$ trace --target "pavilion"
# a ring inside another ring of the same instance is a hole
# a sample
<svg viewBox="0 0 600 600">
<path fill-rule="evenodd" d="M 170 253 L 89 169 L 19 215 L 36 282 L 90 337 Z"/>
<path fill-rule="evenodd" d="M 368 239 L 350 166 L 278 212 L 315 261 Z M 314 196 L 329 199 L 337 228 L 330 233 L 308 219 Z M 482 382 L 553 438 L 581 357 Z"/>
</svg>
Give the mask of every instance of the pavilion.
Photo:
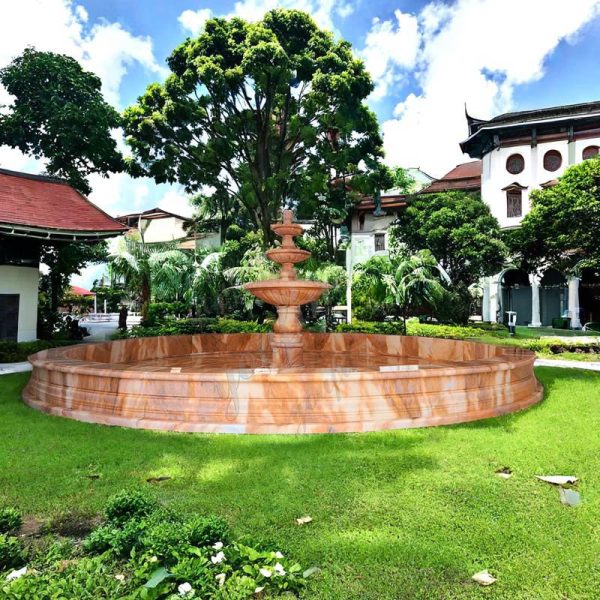
<svg viewBox="0 0 600 600">
<path fill-rule="evenodd" d="M 63 180 L 55 178 L 0 169 L 0 340 L 29 341 L 36 340 L 40 249 L 45 245 L 59 245 L 73 242 L 84 243 L 93 243 L 125 232 L 128 228 L 105 213 Z"/>
</svg>

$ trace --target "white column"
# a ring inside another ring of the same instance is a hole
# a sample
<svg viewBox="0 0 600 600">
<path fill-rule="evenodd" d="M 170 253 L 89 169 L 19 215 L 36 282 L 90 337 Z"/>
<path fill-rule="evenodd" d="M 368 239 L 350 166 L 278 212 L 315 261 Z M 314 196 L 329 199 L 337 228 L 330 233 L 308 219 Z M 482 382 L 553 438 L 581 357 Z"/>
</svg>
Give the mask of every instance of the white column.
<svg viewBox="0 0 600 600">
<path fill-rule="evenodd" d="M 500 292 L 500 285 L 499 281 L 501 273 L 490 278 L 489 285 L 489 291 L 490 295 L 489 302 L 489 312 L 490 322 L 494 323 L 497 322 L 499 302 L 498 296 Z M 502 314 L 500 317 L 500 321 L 502 321 Z"/>
<path fill-rule="evenodd" d="M 571 329 L 580 329 L 582 325 L 579 318 L 579 285 L 580 279 L 577 277 L 569 277 L 568 282 L 568 313 L 571 318 Z"/>
<path fill-rule="evenodd" d="M 350 323 L 352 322 L 352 282 L 353 276 L 352 269 L 353 271 L 352 250 L 352 245 L 349 241 L 346 251 L 346 260 L 347 282 L 346 298 L 347 318 L 347 322 Z"/>
<path fill-rule="evenodd" d="M 529 323 L 529 327 L 541 327 L 540 304 L 540 278 L 535 274 L 530 274 L 529 277 L 531 285 L 532 301 L 532 309 L 531 322 Z"/>
<path fill-rule="evenodd" d="M 482 322 L 491 322 L 490 311 L 490 287 L 491 283 L 489 278 L 485 278 L 482 283 L 483 292 L 482 307 Z"/>
</svg>

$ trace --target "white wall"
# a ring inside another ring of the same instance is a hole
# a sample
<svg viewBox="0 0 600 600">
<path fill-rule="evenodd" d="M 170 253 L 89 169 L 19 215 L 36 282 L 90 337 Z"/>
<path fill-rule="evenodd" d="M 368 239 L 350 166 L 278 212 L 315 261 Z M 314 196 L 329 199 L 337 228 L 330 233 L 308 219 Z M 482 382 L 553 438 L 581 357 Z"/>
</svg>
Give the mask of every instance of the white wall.
<svg viewBox="0 0 600 600">
<path fill-rule="evenodd" d="M 513 227 L 519 225 L 523 218 L 507 218 L 506 191 L 501 191 L 506 187 L 515 182 L 527 187 L 522 193 L 522 216 L 526 215 L 530 208 L 529 195 L 532 189 L 539 188 L 541 184 L 561 176 L 568 167 L 582 161 L 582 152 L 586 147 L 594 145 L 600 146 L 600 137 L 577 140 L 570 144 L 566 140 L 550 142 L 540 142 L 534 149 L 528 144 L 517 146 L 504 147 L 494 150 L 483 157 L 482 188 L 482 199 L 490 206 L 492 213 L 498 220 L 501 227 Z M 558 150 L 562 156 L 562 165 L 557 171 L 551 172 L 544 169 L 543 163 L 544 155 L 550 150 Z M 507 158 L 513 154 L 520 154 L 524 157 L 525 167 L 521 173 L 515 175 L 508 172 L 506 168 Z"/>
<path fill-rule="evenodd" d="M 0 265 L 0 294 L 19 294 L 18 342 L 36 340 L 38 294 L 39 272 L 38 268 L 3 265 Z"/>
<path fill-rule="evenodd" d="M 189 235 L 184 228 L 184 221 L 175 217 L 166 217 L 166 218 L 142 220 L 142 224 L 144 241 L 148 243 L 161 242 L 167 242 L 180 239 L 185 238 Z"/>
</svg>

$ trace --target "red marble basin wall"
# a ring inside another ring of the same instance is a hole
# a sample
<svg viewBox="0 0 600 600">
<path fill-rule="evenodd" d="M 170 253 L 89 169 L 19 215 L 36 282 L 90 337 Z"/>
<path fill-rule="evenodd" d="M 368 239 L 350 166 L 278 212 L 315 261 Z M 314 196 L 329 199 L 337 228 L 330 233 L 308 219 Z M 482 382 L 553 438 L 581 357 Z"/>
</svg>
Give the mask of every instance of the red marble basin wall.
<svg viewBox="0 0 600 600">
<path fill-rule="evenodd" d="M 247 433 L 301 433 L 352 432 L 437 425 L 477 420 L 526 408 L 542 399 L 542 390 L 533 373 L 534 353 L 521 349 L 454 340 L 363 334 L 304 334 L 306 353 L 316 357 L 316 366 L 287 370 L 235 368 L 238 360 L 270 351 L 270 334 L 211 334 L 134 339 L 45 350 L 30 357 L 34 370 L 22 397 L 29 406 L 49 413 L 90 422 L 131 427 L 194 432 Z M 209 360 L 210 368 L 201 372 L 172 372 L 159 364 L 139 365 L 140 361 L 180 357 L 185 360 L 190 356 Z M 327 367 L 327 358 L 346 357 L 354 366 L 368 360 L 376 363 L 380 359 L 389 367 L 361 370 Z M 405 366 L 407 362 L 419 362 L 419 366 Z"/>
</svg>

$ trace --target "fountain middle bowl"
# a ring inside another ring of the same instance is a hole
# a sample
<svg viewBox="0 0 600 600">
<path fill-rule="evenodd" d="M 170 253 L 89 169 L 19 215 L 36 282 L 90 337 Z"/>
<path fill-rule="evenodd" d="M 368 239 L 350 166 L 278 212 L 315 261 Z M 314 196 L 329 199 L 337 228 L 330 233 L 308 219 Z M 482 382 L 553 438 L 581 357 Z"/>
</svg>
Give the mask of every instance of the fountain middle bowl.
<svg viewBox="0 0 600 600">
<path fill-rule="evenodd" d="M 276 279 L 247 283 L 242 287 L 261 300 L 270 304 L 278 306 L 300 306 L 315 301 L 326 291 L 331 288 L 331 285 L 321 282 L 304 280 L 289 280 Z"/>
</svg>

